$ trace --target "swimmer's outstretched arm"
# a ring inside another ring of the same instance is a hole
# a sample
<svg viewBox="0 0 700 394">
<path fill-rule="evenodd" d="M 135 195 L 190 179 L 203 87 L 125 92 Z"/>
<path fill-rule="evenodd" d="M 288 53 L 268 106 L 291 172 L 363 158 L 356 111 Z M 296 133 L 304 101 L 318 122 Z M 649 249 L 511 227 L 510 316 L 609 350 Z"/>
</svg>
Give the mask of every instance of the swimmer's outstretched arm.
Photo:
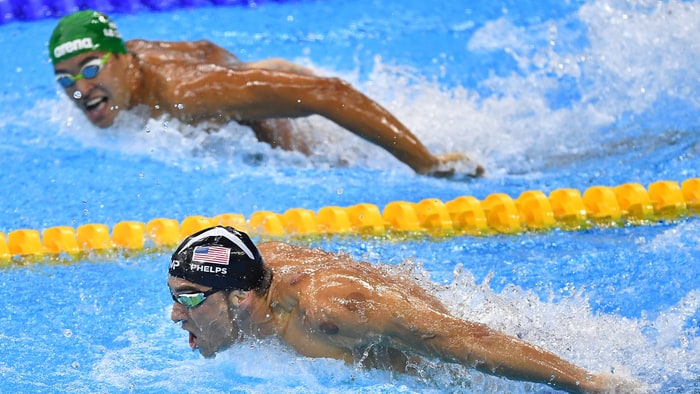
<svg viewBox="0 0 700 394">
<path fill-rule="evenodd" d="M 300 117 L 316 114 L 322 115 L 359 136 L 380 146 L 420 174 L 430 174 L 441 169 L 442 160 L 428 151 L 426 147 L 391 113 L 344 81 L 336 78 L 323 78 L 293 73 L 262 69 L 222 70 L 207 70 L 194 78 L 182 80 L 167 93 L 172 104 L 184 104 L 184 108 L 178 112 L 173 111 L 173 115 L 185 121 L 192 121 L 220 114 L 236 120 L 253 120 L 286 117 Z"/>
<path fill-rule="evenodd" d="M 485 373 L 514 380 L 547 384 L 556 389 L 576 393 L 589 393 L 606 392 L 610 383 L 607 376 L 594 375 L 552 353 L 546 351 L 519 339 L 491 329 L 483 324 L 463 320 L 452 316 L 430 297 L 414 288 L 400 291 L 383 290 L 381 294 L 370 291 L 362 292 L 362 297 L 353 294 L 352 300 L 359 299 L 365 300 L 362 311 L 363 319 L 357 319 L 357 313 L 345 306 L 343 294 L 349 293 L 342 285 L 329 286 L 325 291 L 316 294 L 315 309 L 323 311 L 322 317 L 310 323 L 320 325 L 328 319 L 341 328 L 336 335 L 354 339 L 360 343 L 368 344 L 363 338 L 380 338 L 388 347 L 474 368 Z M 335 340 L 340 344 L 349 341 Z"/>
<path fill-rule="evenodd" d="M 482 372 L 511 379 L 547 384 L 557 389 L 575 393 L 595 393 L 608 391 L 603 377 L 591 373 L 557 356 L 518 339 L 493 330 L 482 324 L 464 321 L 440 314 L 437 317 L 424 316 L 425 326 L 419 329 L 420 339 L 404 344 L 415 349 L 422 349 L 426 356 L 439 357 L 443 359 L 472 367 Z M 408 334 L 402 338 L 415 338 L 416 327 L 412 326 L 413 335 Z"/>
</svg>

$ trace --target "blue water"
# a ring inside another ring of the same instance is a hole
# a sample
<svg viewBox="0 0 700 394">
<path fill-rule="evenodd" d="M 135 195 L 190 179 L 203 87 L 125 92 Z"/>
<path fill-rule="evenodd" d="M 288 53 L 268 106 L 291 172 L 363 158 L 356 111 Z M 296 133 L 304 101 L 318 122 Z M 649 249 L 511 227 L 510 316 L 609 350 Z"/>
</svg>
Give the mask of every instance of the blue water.
<svg viewBox="0 0 700 394">
<path fill-rule="evenodd" d="M 249 61 L 278 55 L 347 80 L 391 110 L 435 152 L 466 151 L 489 171 L 486 178 L 463 183 L 419 176 L 381 150 L 314 116 L 302 122 L 303 131 L 319 141 L 311 157 L 274 150 L 256 141 L 249 130 L 232 124 L 213 134 L 166 119 L 145 121 L 134 115 L 121 116 L 116 127 L 106 131 L 93 128 L 55 86 L 46 46 L 55 18 L 0 24 L 0 69 L 1 153 L 0 231 L 91 223 L 113 225 L 119 221 L 239 213 L 248 216 L 256 211 L 372 203 L 382 207 L 392 200 L 452 199 L 466 194 L 481 198 L 500 191 L 516 197 L 525 190 L 585 189 L 591 186 L 687 179 L 700 176 L 699 107 L 700 10 L 698 2 L 570 1 L 443 2 L 327 1 L 263 2 L 254 7 L 203 7 L 113 15 L 124 37 L 173 40 L 210 39 Z M 295 243 L 346 252 L 373 263 L 388 263 L 409 271 L 446 302 L 455 314 L 520 336 L 592 370 L 611 370 L 640 378 L 660 392 L 692 393 L 699 390 L 700 221 L 694 216 L 647 225 L 505 236 L 395 239 L 348 237 L 289 240 Z M 442 392 L 541 392 L 545 387 L 502 380 L 429 360 L 420 378 L 356 369 L 331 360 L 302 358 L 275 340 L 241 344 L 209 361 L 189 351 L 185 334 L 169 321 L 170 301 L 164 279 L 169 251 L 118 253 L 74 259 L 17 260 L 0 271 L 0 299 L 6 300 L 0 319 L 0 392 L 161 392 L 184 391 L 228 392 Z"/>
</svg>

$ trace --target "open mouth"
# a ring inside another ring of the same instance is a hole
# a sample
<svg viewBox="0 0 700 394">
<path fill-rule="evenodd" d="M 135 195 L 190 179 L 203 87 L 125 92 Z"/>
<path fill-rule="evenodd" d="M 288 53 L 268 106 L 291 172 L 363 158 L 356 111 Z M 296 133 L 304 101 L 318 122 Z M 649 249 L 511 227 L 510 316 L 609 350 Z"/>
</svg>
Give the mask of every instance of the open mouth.
<svg viewBox="0 0 700 394">
<path fill-rule="evenodd" d="M 99 97 L 88 100 L 84 105 L 85 109 L 89 112 L 93 112 L 97 110 L 100 105 L 107 102 L 107 98 L 108 97 L 104 96 L 103 97 Z"/>
<path fill-rule="evenodd" d="M 83 110 L 85 114 L 92 123 L 100 127 L 106 127 L 110 125 L 108 113 L 111 110 L 109 106 L 110 96 L 104 92 L 98 91 L 86 95 L 80 103 L 80 106 Z"/>
</svg>

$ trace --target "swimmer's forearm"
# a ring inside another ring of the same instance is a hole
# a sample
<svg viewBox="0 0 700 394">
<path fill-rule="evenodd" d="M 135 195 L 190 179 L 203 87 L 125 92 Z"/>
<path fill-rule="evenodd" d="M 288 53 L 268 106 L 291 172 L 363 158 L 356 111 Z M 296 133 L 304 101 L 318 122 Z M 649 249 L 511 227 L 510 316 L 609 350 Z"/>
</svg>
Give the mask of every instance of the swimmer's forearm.
<svg viewBox="0 0 700 394">
<path fill-rule="evenodd" d="M 434 335 L 424 341 L 431 355 L 472 367 L 482 372 L 515 380 L 547 384 L 557 389 L 575 393 L 597 392 L 594 375 L 553 354 L 538 348 L 518 339 L 492 330 L 482 324 L 458 321 L 451 324 L 443 324 L 440 335 Z"/>
<path fill-rule="evenodd" d="M 546 384 L 560 390 L 575 393 L 584 393 L 597 391 L 591 389 L 593 375 L 553 354 L 541 350 L 514 338 L 503 336 L 495 340 L 500 344 L 492 344 L 473 353 L 481 353 L 486 362 L 477 366 L 478 369 L 484 372 L 516 380 L 522 380 Z"/>
<path fill-rule="evenodd" d="M 316 87 L 314 92 L 308 95 L 306 104 L 311 110 L 324 116 L 361 137 L 384 148 L 419 173 L 426 173 L 433 169 L 438 163 L 437 158 L 429 152 L 413 133 L 388 111 L 374 101 L 341 80 L 334 78 L 324 79 L 324 85 Z"/>
</svg>

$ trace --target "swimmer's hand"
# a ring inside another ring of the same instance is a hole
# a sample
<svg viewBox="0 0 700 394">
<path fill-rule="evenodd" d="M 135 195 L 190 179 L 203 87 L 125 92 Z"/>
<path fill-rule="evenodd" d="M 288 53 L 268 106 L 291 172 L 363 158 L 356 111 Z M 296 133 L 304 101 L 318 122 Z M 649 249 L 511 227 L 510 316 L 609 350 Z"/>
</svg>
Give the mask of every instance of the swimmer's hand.
<svg viewBox="0 0 700 394">
<path fill-rule="evenodd" d="M 447 178 L 460 179 L 466 177 L 474 178 L 481 177 L 486 173 L 484 167 L 476 163 L 463 153 L 455 152 L 438 155 L 436 156 L 440 163 L 425 174 L 428 175 L 440 178 Z"/>
</svg>

